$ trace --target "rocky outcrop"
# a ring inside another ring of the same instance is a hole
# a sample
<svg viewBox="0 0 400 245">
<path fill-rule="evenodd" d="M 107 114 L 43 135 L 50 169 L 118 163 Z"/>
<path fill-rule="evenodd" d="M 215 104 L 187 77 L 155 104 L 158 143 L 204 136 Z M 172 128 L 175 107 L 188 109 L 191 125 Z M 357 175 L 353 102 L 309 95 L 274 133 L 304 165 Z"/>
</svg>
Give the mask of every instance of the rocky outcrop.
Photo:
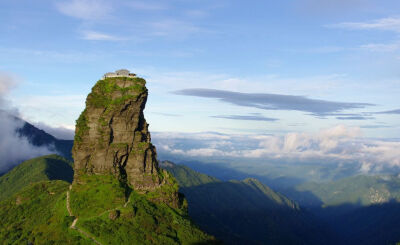
<svg viewBox="0 0 400 245">
<path fill-rule="evenodd" d="M 138 191 L 147 191 L 155 189 L 166 183 L 165 173 L 159 169 L 155 148 L 152 144 L 148 126 L 143 114 L 148 94 L 144 79 L 136 77 L 113 77 L 103 79 L 97 82 L 88 96 L 86 102 L 86 106 L 76 123 L 76 133 L 73 151 L 75 174 L 75 180 L 79 180 L 79 176 L 83 174 L 112 174 Z"/>
</svg>

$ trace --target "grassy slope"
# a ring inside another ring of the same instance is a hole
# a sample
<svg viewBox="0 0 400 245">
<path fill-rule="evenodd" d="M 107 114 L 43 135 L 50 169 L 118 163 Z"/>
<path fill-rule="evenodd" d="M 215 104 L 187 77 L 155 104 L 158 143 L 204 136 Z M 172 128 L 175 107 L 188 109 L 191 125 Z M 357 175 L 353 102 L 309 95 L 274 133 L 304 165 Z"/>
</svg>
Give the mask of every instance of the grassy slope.
<svg viewBox="0 0 400 245">
<path fill-rule="evenodd" d="M 0 203 L 1 208 L 0 213 L 1 220 L 0 227 L 0 239 L 3 244 L 29 244 L 29 242 L 35 244 L 92 244 L 87 239 L 83 238 L 75 231 L 68 228 L 74 219 L 68 216 L 66 205 L 66 192 L 70 183 L 62 181 L 46 181 L 36 183 L 25 188 L 20 192 L 16 194 L 12 197 Z"/>
<path fill-rule="evenodd" d="M 216 178 L 212 177 L 208 175 L 197 172 L 183 165 L 177 165 L 173 163 L 168 161 L 161 162 L 161 166 L 171 172 L 176 179 L 178 180 L 180 187 L 187 187 L 200 185 L 217 182 L 222 182 Z"/>
<path fill-rule="evenodd" d="M 73 214 L 80 218 L 77 224 L 79 228 L 94 235 L 98 241 L 104 244 L 198 244 L 210 242 L 214 242 L 214 239 L 200 230 L 191 222 L 186 213 L 185 210 L 172 208 L 163 203 L 159 204 L 149 201 L 149 197 L 151 193 L 145 194 L 141 194 L 131 191 L 127 197 L 126 187 L 120 185 L 117 179 L 112 176 L 95 175 L 93 176 L 81 176 L 78 182 L 73 184 L 71 192 L 71 207 Z M 114 213 L 119 212 L 120 217 L 115 220 L 109 218 L 110 213 Z"/>
<path fill-rule="evenodd" d="M 4 175 L 0 177 L 0 200 L 3 200 L 11 196 L 23 188 L 27 186 L 31 183 L 47 180 L 64 180 L 72 183 L 73 174 L 72 163 L 68 161 L 64 158 L 56 155 L 49 155 L 32 159 L 24 162 L 14 168 L 10 171 Z"/>
<path fill-rule="evenodd" d="M 202 174 L 182 165 L 177 165 L 168 162 L 161 165 L 174 175 L 182 187 L 181 190 L 188 199 L 190 216 L 205 230 L 228 243 L 262 244 L 288 244 L 305 242 L 309 244 L 316 243 L 322 244 L 323 237 L 318 236 L 318 233 L 322 235 L 324 231 L 320 230 L 307 221 L 308 218 L 299 210 L 297 204 L 254 179 L 246 179 L 242 181 L 233 181 L 223 182 L 209 176 Z"/>
<path fill-rule="evenodd" d="M 79 218 L 76 227 L 90 234 L 103 244 L 207 244 L 216 242 L 213 238 L 200 230 L 192 223 L 183 209 L 174 209 L 164 204 L 157 204 L 149 200 L 150 193 L 146 194 L 139 194 L 133 191 L 126 196 L 127 192 L 113 176 L 94 175 L 81 177 L 79 183 L 74 183 L 70 195 L 70 204 L 74 217 L 70 217 L 66 208 L 66 193 L 70 184 L 63 181 L 42 181 L 30 185 L 6 200 L 1 202 L 0 216 L 2 220 L 0 227 L 0 239 L 3 244 L 26 244 L 30 242 L 34 244 L 94 244 L 76 230 L 69 228 L 75 217 Z M 109 218 L 110 213 L 119 212 L 120 216 L 115 221 Z"/>
</svg>

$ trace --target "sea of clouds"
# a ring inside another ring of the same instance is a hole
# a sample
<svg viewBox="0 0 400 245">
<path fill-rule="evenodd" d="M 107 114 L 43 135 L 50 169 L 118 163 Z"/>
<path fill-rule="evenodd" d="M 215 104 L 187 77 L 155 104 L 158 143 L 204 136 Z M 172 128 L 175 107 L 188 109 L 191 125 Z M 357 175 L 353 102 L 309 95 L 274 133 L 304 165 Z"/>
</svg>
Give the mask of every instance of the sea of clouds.
<svg viewBox="0 0 400 245">
<path fill-rule="evenodd" d="M 323 129 L 314 133 L 288 133 L 284 135 L 262 135 L 224 134 L 211 132 L 203 133 L 162 133 L 164 132 L 153 133 L 153 139 L 161 155 L 173 155 L 193 159 L 199 158 L 218 159 L 224 158 L 229 159 L 239 158 L 244 159 L 265 161 L 266 159 L 296 162 L 300 164 L 303 162 L 319 162 L 324 165 L 324 162 L 351 163 L 357 162 L 359 165 L 359 173 L 370 173 L 379 172 L 389 168 L 396 168 L 400 167 L 400 140 L 385 140 L 365 138 L 362 134 L 362 130 L 358 127 L 348 127 L 344 125 L 337 125 L 331 128 Z"/>
</svg>

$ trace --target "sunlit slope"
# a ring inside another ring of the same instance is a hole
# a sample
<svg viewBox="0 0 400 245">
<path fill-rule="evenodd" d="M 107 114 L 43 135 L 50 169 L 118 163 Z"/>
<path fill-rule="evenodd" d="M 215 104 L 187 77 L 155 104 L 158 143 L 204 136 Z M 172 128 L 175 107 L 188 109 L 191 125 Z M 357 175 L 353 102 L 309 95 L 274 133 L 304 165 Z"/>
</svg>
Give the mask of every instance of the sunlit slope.
<svg viewBox="0 0 400 245">
<path fill-rule="evenodd" d="M 49 155 L 28 160 L 22 163 L 14 168 L 4 175 L 0 177 L 0 201 L 14 194 L 31 183 L 48 180 L 63 180 L 68 182 L 72 182 L 73 174 L 72 163 L 62 157 L 55 155 Z"/>
</svg>

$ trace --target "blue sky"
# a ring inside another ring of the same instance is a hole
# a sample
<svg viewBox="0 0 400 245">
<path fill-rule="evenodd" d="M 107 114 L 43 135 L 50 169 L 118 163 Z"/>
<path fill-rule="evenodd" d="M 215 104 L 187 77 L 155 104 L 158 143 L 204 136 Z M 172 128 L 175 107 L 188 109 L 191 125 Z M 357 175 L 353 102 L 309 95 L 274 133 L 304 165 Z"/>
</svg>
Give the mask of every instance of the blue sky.
<svg viewBox="0 0 400 245">
<path fill-rule="evenodd" d="M 75 120 L 83 109 L 86 96 L 96 81 L 106 72 L 126 67 L 146 79 L 150 94 L 145 113 L 152 132 L 173 132 L 192 133 L 209 131 L 230 134 L 265 134 L 284 135 L 290 133 L 314 133 L 341 125 L 360 128 L 363 138 L 400 138 L 400 101 L 397 97 L 400 93 L 400 3 L 396 1 L 343 0 L 241 1 L 178 0 L 174 1 L 112 1 L 92 0 L 32 1 L 0 1 L 0 76 L 12 78 L 18 85 L 5 95 L 12 106 L 18 108 L 23 117 L 32 122 L 41 122 L 53 126 L 73 129 Z"/>
</svg>

